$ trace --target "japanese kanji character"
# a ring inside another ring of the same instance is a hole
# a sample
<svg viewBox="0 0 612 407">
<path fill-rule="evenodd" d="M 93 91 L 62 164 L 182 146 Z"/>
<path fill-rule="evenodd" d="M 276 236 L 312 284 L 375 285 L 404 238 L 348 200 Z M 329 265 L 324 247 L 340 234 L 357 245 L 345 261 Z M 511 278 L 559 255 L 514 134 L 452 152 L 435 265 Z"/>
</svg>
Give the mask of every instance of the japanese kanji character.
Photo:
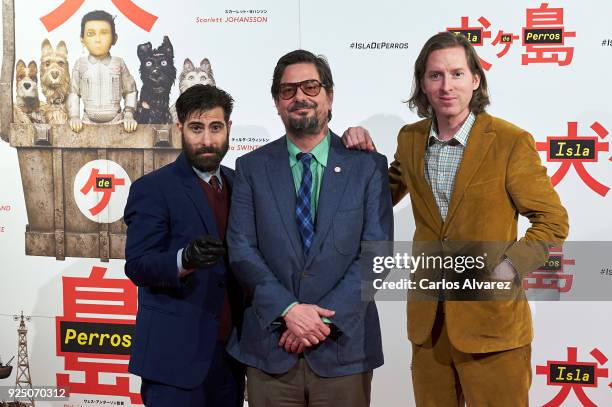
<svg viewBox="0 0 612 407">
<path fill-rule="evenodd" d="M 447 27 L 447 31 L 463 35 L 468 38 L 468 39 L 473 46 L 483 46 L 485 38 L 491 38 L 491 31 L 486 30 L 492 25 L 485 17 L 481 16 L 478 20 L 482 27 L 469 26 L 469 17 L 463 16 L 461 19 L 461 27 Z M 488 71 L 491 67 L 493 65 L 480 57 L 480 61 L 483 68 Z"/>
<path fill-rule="evenodd" d="M 111 0 L 113 4 L 117 7 L 122 14 L 139 27 L 148 32 L 151 30 L 158 17 L 144 10 L 130 0 Z M 70 17 L 74 15 L 86 0 L 63 0 L 65 1 L 48 14 L 40 18 L 47 31 L 52 31 L 67 21 Z"/>
<path fill-rule="evenodd" d="M 556 63 L 560 66 L 565 66 L 570 64 L 573 57 L 574 47 L 563 46 L 566 38 L 575 37 L 576 32 L 566 32 L 563 26 L 564 11 L 563 8 L 549 8 L 547 3 L 542 3 L 539 8 L 527 9 L 526 25 L 523 29 L 523 44 L 525 45 L 527 53 L 522 54 L 522 64 L 527 65 L 530 63 Z M 558 58 L 561 54 L 566 54 L 563 59 Z M 539 32 L 538 29 L 546 29 Z"/>
</svg>

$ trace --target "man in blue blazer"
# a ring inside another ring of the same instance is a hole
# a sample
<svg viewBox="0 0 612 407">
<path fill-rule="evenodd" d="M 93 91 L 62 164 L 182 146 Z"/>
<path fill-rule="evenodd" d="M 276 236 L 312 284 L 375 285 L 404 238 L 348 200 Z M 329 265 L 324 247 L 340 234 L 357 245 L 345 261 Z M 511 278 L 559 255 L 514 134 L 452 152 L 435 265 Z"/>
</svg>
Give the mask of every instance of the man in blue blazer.
<svg viewBox="0 0 612 407">
<path fill-rule="evenodd" d="M 183 150 L 175 162 L 143 176 L 132 184 L 124 215 L 127 231 L 125 273 L 138 287 L 139 305 L 130 361 L 129 371 L 142 377 L 141 395 L 146 406 L 202 406 L 211 407 L 242 406 L 244 390 L 244 367 L 225 352 L 225 348 L 232 326 L 239 323 L 242 313 L 242 293 L 229 271 L 224 242 L 234 171 L 219 164 L 227 151 L 233 101 L 230 95 L 220 89 L 206 85 L 196 85 L 182 94 L 177 101 L 178 127 L 182 134 Z"/>
<path fill-rule="evenodd" d="M 372 298 L 362 293 L 362 281 L 369 274 L 360 261 L 364 255 L 360 243 L 364 241 L 393 241 L 393 215 L 387 175 L 387 161 L 383 155 L 346 150 L 338 137 L 328 129 L 333 99 L 333 80 L 327 60 L 304 50 L 298 50 L 281 57 L 273 74 L 272 95 L 286 130 L 285 136 L 238 159 L 228 231 L 228 244 L 232 269 L 245 290 L 246 300 L 243 324 L 232 332 L 228 348 L 231 355 L 247 365 L 247 381 L 250 406 L 369 406 L 372 370 L 383 364 L 380 328 L 376 306 Z"/>
</svg>

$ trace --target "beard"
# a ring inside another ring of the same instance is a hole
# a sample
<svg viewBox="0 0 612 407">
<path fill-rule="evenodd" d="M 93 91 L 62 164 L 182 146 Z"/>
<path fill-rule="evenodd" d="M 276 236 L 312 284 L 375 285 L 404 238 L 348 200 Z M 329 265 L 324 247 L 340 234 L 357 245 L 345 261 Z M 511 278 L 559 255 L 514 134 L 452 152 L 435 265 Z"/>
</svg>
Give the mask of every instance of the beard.
<svg viewBox="0 0 612 407">
<path fill-rule="evenodd" d="M 201 172 L 210 172 L 216 170 L 219 166 L 223 158 L 226 154 L 229 148 L 229 133 L 224 143 L 220 148 L 210 147 L 203 147 L 195 149 L 185 141 L 184 135 L 182 138 L 183 149 L 190 164 Z M 201 156 L 205 153 L 212 153 L 212 156 Z"/>
<path fill-rule="evenodd" d="M 312 101 L 311 103 L 305 102 L 295 102 L 288 111 L 291 112 L 305 108 L 313 108 L 315 114 L 312 116 L 305 116 L 297 118 L 289 116 L 286 123 L 287 131 L 297 136 L 306 135 L 317 134 L 324 123 L 319 119 L 317 109 L 318 105 Z"/>
</svg>

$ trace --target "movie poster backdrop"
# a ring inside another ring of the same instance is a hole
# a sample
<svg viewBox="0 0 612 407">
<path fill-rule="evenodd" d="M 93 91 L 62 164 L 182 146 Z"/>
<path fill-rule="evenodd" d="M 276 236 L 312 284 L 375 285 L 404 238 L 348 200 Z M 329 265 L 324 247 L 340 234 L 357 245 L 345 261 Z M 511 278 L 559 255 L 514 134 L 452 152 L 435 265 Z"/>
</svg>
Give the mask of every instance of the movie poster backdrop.
<svg viewBox="0 0 612 407">
<path fill-rule="evenodd" d="M 123 275 L 125 227 L 121 219 L 130 184 L 139 177 L 174 160 L 181 150 L 180 135 L 173 126 L 176 115 L 173 105 L 180 92 L 197 82 L 215 84 L 229 92 L 236 100 L 226 165 L 233 167 L 236 158 L 284 135 L 270 92 L 272 71 L 280 55 L 300 47 L 327 56 L 336 82 L 331 129 L 340 135 L 347 127 L 359 125 L 369 129 L 379 151 L 392 160 L 400 127 L 419 119 L 404 103 L 410 95 L 414 61 L 424 41 L 436 32 L 447 30 L 467 36 L 476 48 L 487 74 L 492 103 L 488 111 L 529 131 L 570 218 L 570 233 L 567 244 L 552 249 L 547 264 L 530 274 L 523 283 L 531 301 L 535 331 L 532 356 L 531 404 L 551 406 L 612 406 L 612 315 L 609 311 L 612 280 L 612 204 L 612 153 L 610 147 L 612 120 L 610 68 L 612 61 L 611 3 L 596 0 L 491 2 L 483 0 L 411 2 L 397 0 L 367 1 L 233 0 L 225 2 L 141 0 L 3 0 L 3 47 L 0 170 L 0 401 L 11 401 L 10 388 L 33 389 L 37 406 L 140 406 L 139 378 L 126 373 L 137 307 L 136 287 Z M 386 363 L 374 373 L 372 406 L 414 406 L 404 304 L 402 294 L 378 301 Z M 91 71 L 90 51 L 80 40 L 81 17 L 92 10 L 104 10 L 115 17 L 117 39 L 105 71 Z M 410 241 L 415 228 L 409 196 L 395 207 L 395 241 Z M 77 107 L 68 95 L 75 66 L 79 67 Z M 78 133 L 70 124 L 71 109 L 77 109 L 83 125 Z M 101 88 L 86 87 L 90 80 L 106 84 Z M 64 388 L 71 390 L 69 398 L 60 400 Z M 519 234 L 529 225 L 521 218 Z"/>
</svg>

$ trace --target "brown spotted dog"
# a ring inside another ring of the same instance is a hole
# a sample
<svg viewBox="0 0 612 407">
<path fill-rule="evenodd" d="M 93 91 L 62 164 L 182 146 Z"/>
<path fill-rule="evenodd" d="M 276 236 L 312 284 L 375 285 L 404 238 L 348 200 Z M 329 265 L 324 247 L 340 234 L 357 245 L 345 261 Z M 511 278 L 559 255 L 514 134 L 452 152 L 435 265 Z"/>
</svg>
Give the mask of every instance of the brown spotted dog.
<svg viewBox="0 0 612 407">
<path fill-rule="evenodd" d="M 15 88 L 16 100 L 13 109 L 13 119 L 14 123 L 22 123 L 26 124 L 37 123 L 42 123 L 43 119 L 38 92 L 38 71 L 36 62 L 32 61 L 26 66 L 24 60 L 19 60 L 16 65 L 15 84 Z"/>
<path fill-rule="evenodd" d="M 41 77 L 40 79 L 42 91 L 46 98 L 46 104 L 43 108 L 45 122 L 51 124 L 66 124 L 68 117 L 66 104 L 66 100 L 70 87 L 70 79 L 68 62 L 67 57 L 67 48 L 64 41 L 60 41 L 54 50 L 47 38 L 42 42 L 41 51 Z"/>
</svg>

